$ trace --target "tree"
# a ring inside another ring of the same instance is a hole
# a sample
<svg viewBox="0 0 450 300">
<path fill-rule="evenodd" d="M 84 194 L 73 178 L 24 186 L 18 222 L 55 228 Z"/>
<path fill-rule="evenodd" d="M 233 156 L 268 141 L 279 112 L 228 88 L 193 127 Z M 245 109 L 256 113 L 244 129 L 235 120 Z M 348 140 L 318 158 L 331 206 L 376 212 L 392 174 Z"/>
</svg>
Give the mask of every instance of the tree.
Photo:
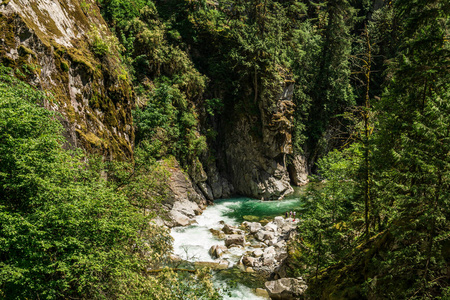
<svg viewBox="0 0 450 300">
<path fill-rule="evenodd" d="M 448 40 L 448 31 L 450 6 L 447 2 L 437 1 L 406 1 L 400 0 L 395 2 L 396 20 L 401 26 L 398 55 L 389 68 L 391 80 L 381 100 L 380 132 L 376 142 L 378 148 L 376 167 L 380 172 L 377 178 L 377 194 L 384 206 L 381 214 L 393 236 L 395 246 L 391 247 L 380 264 L 378 280 L 374 292 L 382 297 L 432 298 L 442 294 L 449 285 L 449 277 L 445 270 L 448 263 L 444 250 L 449 240 L 449 216 L 450 212 L 449 189 L 450 180 L 449 133 L 450 117 L 449 69 L 450 61 Z"/>
<path fill-rule="evenodd" d="M 141 179 L 120 189 L 114 184 L 110 184 L 100 175 L 104 168 L 99 161 L 85 156 L 79 151 L 68 151 L 63 149 L 62 127 L 55 114 L 39 106 L 45 97 L 42 93 L 12 77 L 11 70 L 0 67 L 0 298 L 11 299 L 44 299 L 79 298 L 90 299 L 145 298 L 149 299 L 166 298 L 172 295 L 176 280 L 183 277 L 184 283 L 177 290 L 187 294 L 215 300 L 218 296 L 212 286 L 207 272 L 197 272 L 193 275 L 186 276 L 185 272 L 177 272 L 174 276 L 169 268 L 153 274 L 146 270 L 161 268 L 171 248 L 171 238 L 168 231 L 161 227 L 148 224 L 157 212 L 143 213 L 142 205 L 146 205 L 141 196 L 148 193 Z M 173 281 L 165 280 L 170 275 Z"/>
<path fill-rule="evenodd" d="M 318 73 L 312 91 L 313 104 L 309 116 L 307 130 L 309 137 L 308 145 L 310 149 L 314 149 L 310 156 L 310 161 L 314 161 L 319 157 L 333 148 L 332 142 L 325 136 L 326 132 L 330 130 L 330 126 L 338 127 L 335 116 L 342 113 L 348 107 L 354 105 L 354 98 L 353 89 L 350 83 L 350 76 L 351 72 L 350 63 L 350 59 L 352 39 L 350 33 L 354 19 L 355 10 L 347 0 L 330 0 L 326 2 L 325 11 L 327 25 L 324 31 L 324 39 Z"/>
</svg>

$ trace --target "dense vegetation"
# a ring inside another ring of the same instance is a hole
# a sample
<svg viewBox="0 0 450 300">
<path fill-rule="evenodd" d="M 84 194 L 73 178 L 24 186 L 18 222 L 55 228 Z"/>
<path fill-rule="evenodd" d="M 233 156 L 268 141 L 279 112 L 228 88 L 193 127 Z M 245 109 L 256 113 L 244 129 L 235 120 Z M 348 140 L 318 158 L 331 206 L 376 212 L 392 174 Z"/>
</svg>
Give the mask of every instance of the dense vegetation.
<svg viewBox="0 0 450 300">
<path fill-rule="evenodd" d="M 450 296 L 450 87 L 449 2 L 442 0 L 329 0 L 325 1 L 279 0 L 195 0 L 97 0 L 103 16 L 120 43 L 114 49 L 122 49 L 122 59 L 130 74 L 137 100 L 135 112 L 136 142 L 134 162 L 106 162 L 76 151 L 65 151 L 58 117 L 39 106 L 46 96 L 14 78 L 10 70 L 2 68 L 0 80 L 0 297 L 9 299 L 40 298 L 106 298 L 189 299 L 218 297 L 204 271 L 195 274 L 159 268 L 165 264 L 170 243 L 169 233 L 147 222 L 156 215 L 165 196 L 167 173 L 156 161 L 175 156 L 193 177 L 204 154 L 213 158 L 217 138 L 237 113 L 258 117 L 258 108 L 264 99 L 275 99 L 280 78 L 287 75 L 295 80 L 295 117 L 293 135 L 294 152 L 306 155 L 317 179 L 326 181 L 322 189 L 309 189 L 298 237 L 290 246 L 289 273 L 306 277 L 310 286 L 308 292 L 312 298 L 361 299 L 445 299 Z M 92 42 L 93 51 L 100 57 L 108 52 L 105 42 L 99 39 Z M 148 268 L 159 271 L 149 274 Z"/>
<path fill-rule="evenodd" d="M 210 284 L 208 273 L 199 272 L 191 276 L 180 272 L 174 273 L 172 269 L 161 269 L 156 275 L 147 273 L 147 269 L 160 269 L 166 261 L 171 244 L 171 238 L 167 230 L 148 222 L 156 215 L 159 203 L 164 191 L 165 172 L 140 149 L 136 149 L 136 165 L 125 163 L 114 163 L 106 167 L 100 158 L 86 157 L 80 152 L 63 150 L 62 128 L 57 115 L 39 106 L 45 95 L 11 76 L 11 70 L 2 67 L 0 75 L 0 291 L 1 299 L 60 299 L 77 298 L 90 299 L 143 298 L 147 299 L 168 298 L 193 298 L 196 294 L 213 298 L 217 296 Z M 115 180 L 107 182 L 102 175 L 103 170 L 108 170 Z"/>
</svg>

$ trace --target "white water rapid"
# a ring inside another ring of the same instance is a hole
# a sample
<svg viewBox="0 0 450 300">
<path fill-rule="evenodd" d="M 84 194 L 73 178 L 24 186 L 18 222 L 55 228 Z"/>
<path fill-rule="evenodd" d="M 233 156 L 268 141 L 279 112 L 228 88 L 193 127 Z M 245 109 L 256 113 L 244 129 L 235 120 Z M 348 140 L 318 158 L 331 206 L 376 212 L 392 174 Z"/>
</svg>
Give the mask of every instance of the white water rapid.
<svg viewBox="0 0 450 300">
<path fill-rule="evenodd" d="M 208 252 L 212 245 L 224 245 L 224 241 L 215 237 L 209 230 L 214 229 L 218 230 L 222 228 L 224 223 L 229 225 L 238 226 L 242 220 L 238 220 L 238 215 L 254 215 L 261 216 L 261 212 L 267 211 L 280 213 L 278 214 L 283 216 L 283 212 L 298 206 L 299 200 L 297 199 L 278 201 L 271 201 L 263 202 L 256 200 L 252 200 L 241 198 L 216 201 L 214 205 L 209 206 L 202 214 L 196 217 L 196 224 L 185 227 L 176 227 L 171 229 L 171 234 L 174 239 L 174 254 L 178 255 L 184 260 L 195 262 L 213 262 L 214 260 Z M 224 299 L 231 300 L 239 299 L 246 300 L 262 300 L 267 298 L 257 296 L 251 288 L 239 283 L 231 288 L 227 284 L 225 280 L 216 279 L 214 283 L 218 287 L 228 290 L 224 295 Z M 221 258 L 230 262 L 229 268 L 236 264 L 247 249 L 234 248 L 229 249 L 231 253 L 224 254 Z"/>
</svg>

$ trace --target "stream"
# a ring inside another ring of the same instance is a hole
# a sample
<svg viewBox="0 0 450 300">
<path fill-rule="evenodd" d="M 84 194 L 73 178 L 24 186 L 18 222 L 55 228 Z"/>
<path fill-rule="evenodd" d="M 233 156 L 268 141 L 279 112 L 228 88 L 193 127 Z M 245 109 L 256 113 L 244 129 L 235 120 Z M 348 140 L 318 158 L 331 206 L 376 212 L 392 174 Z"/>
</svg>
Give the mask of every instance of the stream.
<svg viewBox="0 0 450 300">
<path fill-rule="evenodd" d="M 210 229 L 221 229 L 224 223 L 229 225 L 238 226 L 244 221 L 259 222 L 267 222 L 277 216 L 284 216 L 285 212 L 294 210 L 298 213 L 302 206 L 298 190 L 294 195 L 280 201 L 263 201 L 246 198 L 235 198 L 215 200 L 213 205 L 206 208 L 201 215 L 196 217 L 197 224 L 184 227 L 175 227 L 171 229 L 171 234 L 174 239 L 174 254 L 180 256 L 183 260 L 191 262 L 213 262 L 214 260 L 208 252 L 212 245 L 224 245 L 224 240 L 216 238 L 210 231 Z M 264 288 L 264 280 L 256 277 L 256 275 L 243 272 L 236 266 L 243 254 L 247 251 L 247 247 L 242 249 L 238 248 L 231 248 L 229 252 L 220 258 L 231 262 L 226 270 L 215 271 L 214 280 L 214 284 L 223 291 L 224 299 L 268 299 L 255 294 L 255 288 Z"/>
</svg>

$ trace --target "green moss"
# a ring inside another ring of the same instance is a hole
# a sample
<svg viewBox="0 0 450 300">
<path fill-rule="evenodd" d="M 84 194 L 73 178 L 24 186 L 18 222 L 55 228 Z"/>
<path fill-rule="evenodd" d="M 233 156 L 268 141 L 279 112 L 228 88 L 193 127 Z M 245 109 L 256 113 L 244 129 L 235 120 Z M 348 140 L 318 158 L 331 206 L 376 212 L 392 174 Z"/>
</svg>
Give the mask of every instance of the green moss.
<svg viewBox="0 0 450 300">
<path fill-rule="evenodd" d="M 34 58 L 36 58 L 36 55 L 34 51 L 28 48 L 23 45 L 20 45 L 18 49 L 19 55 L 22 56 L 30 55 Z"/>
<path fill-rule="evenodd" d="M 70 68 L 69 69 L 69 65 L 67 61 L 62 60 L 60 65 L 62 70 L 66 72 L 68 72 Z"/>
<path fill-rule="evenodd" d="M 85 66 L 88 73 L 93 73 L 97 70 L 93 67 L 92 60 L 87 56 L 89 55 L 84 54 L 80 51 L 76 49 L 70 49 L 68 53 L 72 61 L 72 62 Z"/>
<path fill-rule="evenodd" d="M 68 48 L 55 42 L 55 38 L 61 34 L 53 21 L 47 22 L 48 16 L 44 16 L 45 12 L 39 12 L 36 3 L 31 3 L 31 8 L 36 12 L 40 23 L 46 26 L 45 31 L 26 15 L 0 15 L 0 38 L 5 46 L 0 48 L 0 62 L 15 69 L 17 77 L 27 81 L 33 81 L 40 76 L 41 68 L 37 59 L 41 52 L 37 53 L 23 45 L 16 45 L 17 27 L 29 29 L 24 31 L 25 39 L 34 34 L 46 49 L 45 53 L 52 53 L 55 65 L 57 71 L 51 73 L 51 80 L 55 83 L 51 88 L 51 92 L 62 113 L 71 124 L 78 124 L 76 132 L 79 142 L 79 146 L 91 153 L 97 153 L 104 156 L 119 159 L 132 157 L 132 145 L 123 137 L 113 134 L 113 126 L 120 132 L 124 132 L 127 125 L 132 126 L 132 121 L 130 107 L 131 88 L 127 75 L 119 59 L 115 54 L 107 57 L 97 58 L 91 50 L 87 39 L 72 40 L 73 48 Z M 82 113 L 77 112 L 72 105 L 69 88 L 69 78 L 71 69 L 80 75 L 85 83 L 82 93 L 77 95 L 76 102 L 83 103 L 83 95 L 89 99 L 89 106 L 84 108 Z M 60 3 L 81 28 L 89 28 L 89 22 L 79 6 L 78 2 L 59 0 Z M 6 55 L 12 49 L 17 49 L 20 57 L 14 60 Z M 109 78 L 108 85 L 104 86 L 105 77 Z M 130 131 L 130 139 L 134 140 L 134 132 Z M 101 110 L 103 114 L 99 116 L 94 110 Z M 106 128 L 98 126 L 98 122 L 102 122 Z M 97 10 L 96 6 L 92 4 L 91 10 Z M 75 3 L 75 9 L 70 5 Z M 94 125 L 88 128 L 88 124 Z M 105 60 L 109 62 L 102 64 Z"/>
</svg>

